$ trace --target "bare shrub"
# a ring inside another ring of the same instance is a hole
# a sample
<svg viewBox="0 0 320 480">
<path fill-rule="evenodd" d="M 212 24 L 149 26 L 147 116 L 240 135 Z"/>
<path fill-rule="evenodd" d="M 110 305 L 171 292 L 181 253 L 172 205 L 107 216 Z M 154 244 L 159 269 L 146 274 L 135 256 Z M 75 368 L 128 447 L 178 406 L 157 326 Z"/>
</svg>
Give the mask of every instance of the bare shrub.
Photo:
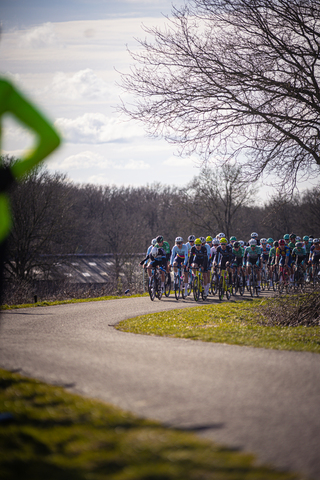
<svg viewBox="0 0 320 480">
<path fill-rule="evenodd" d="M 289 326 L 293 327 L 298 326 L 320 326 L 320 290 L 319 288 L 308 293 L 290 295 L 285 297 L 280 297 L 268 300 L 266 304 L 258 307 L 257 312 L 260 318 L 258 323 L 268 326 Z"/>
</svg>

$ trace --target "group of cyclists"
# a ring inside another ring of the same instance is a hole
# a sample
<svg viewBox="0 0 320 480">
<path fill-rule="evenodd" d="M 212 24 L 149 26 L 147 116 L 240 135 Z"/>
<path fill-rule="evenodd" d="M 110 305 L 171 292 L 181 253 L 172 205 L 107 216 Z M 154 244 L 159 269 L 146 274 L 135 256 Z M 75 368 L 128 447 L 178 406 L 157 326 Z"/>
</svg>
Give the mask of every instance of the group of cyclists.
<svg viewBox="0 0 320 480">
<path fill-rule="evenodd" d="M 271 288 L 277 266 L 285 268 L 288 273 L 289 282 L 293 285 L 295 272 L 299 266 L 306 278 L 308 265 L 313 276 L 319 268 L 320 250 L 320 240 L 311 236 L 300 237 L 293 233 L 284 235 L 281 239 L 274 241 L 271 237 L 259 239 L 258 233 L 253 232 L 247 243 L 232 236 L 228 240 L 225 234 L 221 232 L 215 237 L 210 236 L 197 238 L 193 235 L 189 235 L 187 244 L 179 235 L 175 240 L 175 244 L 171 251 L 169 244 L 164 239 L 161 234 L 152 240 L 145 258 L 139 263 L 147 269 L 150 281 L 153 267 L 161 267 L 161 289 L 165 290 L 165 273 L 170 272 L 172 267 L 175 273 L 181 268 L 184 284 L 184 297 L 187 298 L 188 284 L 188 272 L 192 271 L 194 275 L 199 268 L 203 273 L 204 297 L 208 296 L 210 287 L 210 272 L 218 269 L 229 271 L 229 284 L 231 284 L 236 273 L 241 272 L 244 281 L 248 286 L 252 268 L 255 270 L 257 279 L 257 289 L 260 290 L 262 269 L 268 272 L 268 280 Z"/>
</svg>

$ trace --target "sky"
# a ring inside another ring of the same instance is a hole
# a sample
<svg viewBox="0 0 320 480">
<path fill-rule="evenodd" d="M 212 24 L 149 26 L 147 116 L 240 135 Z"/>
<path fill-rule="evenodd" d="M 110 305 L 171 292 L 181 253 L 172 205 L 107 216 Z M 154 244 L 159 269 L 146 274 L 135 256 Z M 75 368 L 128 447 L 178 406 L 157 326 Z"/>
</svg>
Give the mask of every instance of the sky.
<svg viewBox="0 0 320 480">
<path fill-rule="evenodd" d="M 135 38 L 144 38 L 143 24 L 147 26 L 163 25 L 166 20 L 164 15 L 171 15 L 172 3 L 179 7 L 185 0 L 69 0 L 0 0 L 0 20 L 2 27 L 0 46 L 0 72 L 7 77 L 52 120 L 64 139 L 62 146 L 47 159 L 46 164 L 49 170 L 65 173 L 70 180 L 77 183 L 107 184 L 140 186 L 158 182 L 169 185 L 186 185 L 199 171 L 200 160 L 196 157 L 179 158 L 175 147 L 162 140 L 147 137 L 142 125 L 120 115 L 117 110 L 120 100 L 129 100 L 117 84 L 121 77 L 119 72 L 128 73 L 133 62 L 126 47 L 134 51 L 139 46 Z M 18 156 L 35 141 L 30 133 L 10 117 L 5 117 L 3 126 L 2 153 Z M 262 190 L 265 196 L 272 193 L 270 188 Z"/>
</svg>

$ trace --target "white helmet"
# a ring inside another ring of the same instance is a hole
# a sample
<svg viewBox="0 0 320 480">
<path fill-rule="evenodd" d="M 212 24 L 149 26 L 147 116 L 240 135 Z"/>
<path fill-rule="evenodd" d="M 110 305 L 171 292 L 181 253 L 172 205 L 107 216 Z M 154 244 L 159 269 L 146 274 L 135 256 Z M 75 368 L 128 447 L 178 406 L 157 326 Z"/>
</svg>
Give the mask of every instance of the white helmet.
<svg viewBox="0 0 320 480">
<path fill-rule="evenodd" d="M 183 238 L 179 236 L 180 237 L 176 237 L 175 242 L 176 243 L 183 243 Z"/>
<path fill-rule="evenodd" d="M 239 239 L 240 246 L 243 247 L 244 245 L 244 241 L 240 240 Z"/>
<path fill-rule="evenodd" d="M 193 241 L 194 242 L 196 238 L 194 235 L 190 235 L 188 238 L 188 241 L 191 242 Z"/>
<path fill-rule="evenodd" d="M 213 242 L 212 240 L 213 245 L 219 245 L 220 243 L 218 238 L 213 238 Z"/>
<path fill-rule="evenodd" d="M 260 243 L 262 244 L 266 244 L 267 243 L 267 239 L 266 238 L 262 238 L 261 240 L 260 238 Z"/>
<path fill-rule="evenodd" d="M 151 250 L 151 253 L 153 257 L 157 257 L 158 255 L 158 248 L 154 246 L 153 247 Z"/>
<path fill-rule="evenodd" d="M 206 238 L 204 237 L 200 237 L 201 243 L 204 244 L 206 243 Z"/>
<path fill-rule="evenodd" d="M 151 245 L 155 246 L 157 242 L 156 238 L 154 238 L 153 240 L 152 238 Z"/>
<path fill-rule="evenodd" d="M 296 236 L 296 242 L 300 242 L 301 241 L 301 237 L 300 236 Z"/>
<path fill-rule="evenodd" d="M 250 246 L 255 245 L 257 245 L 257 241 L 253 238 L 251 238 L 249 242 L 249 244 Z"/>
<path fill-rule="evenodd" d="M 254 232 L 252 233 L 251 234 L 251 238 L 257 238 L 258 237 L 258 233 Z"/>
<path fill-rule="evenodd" d="M 223 233 L 219 233 L 217 236 L 217 238 L 222 239 L 220 238 L 224 238 L 227 236 Z"/>
</svg>

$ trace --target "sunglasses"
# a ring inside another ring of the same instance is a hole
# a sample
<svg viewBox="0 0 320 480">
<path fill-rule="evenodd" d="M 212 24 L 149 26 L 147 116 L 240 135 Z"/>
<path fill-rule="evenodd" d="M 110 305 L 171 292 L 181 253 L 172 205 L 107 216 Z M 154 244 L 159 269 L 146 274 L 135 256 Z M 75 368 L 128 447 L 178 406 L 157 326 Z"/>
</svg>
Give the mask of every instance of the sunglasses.
<svg viewBox="0 0 320 480">
<path fill-rule="evenodd" d="M 177 245 L 182 245 L 184 243 L 182 242 L 177 242 Z"/>
</svg>

